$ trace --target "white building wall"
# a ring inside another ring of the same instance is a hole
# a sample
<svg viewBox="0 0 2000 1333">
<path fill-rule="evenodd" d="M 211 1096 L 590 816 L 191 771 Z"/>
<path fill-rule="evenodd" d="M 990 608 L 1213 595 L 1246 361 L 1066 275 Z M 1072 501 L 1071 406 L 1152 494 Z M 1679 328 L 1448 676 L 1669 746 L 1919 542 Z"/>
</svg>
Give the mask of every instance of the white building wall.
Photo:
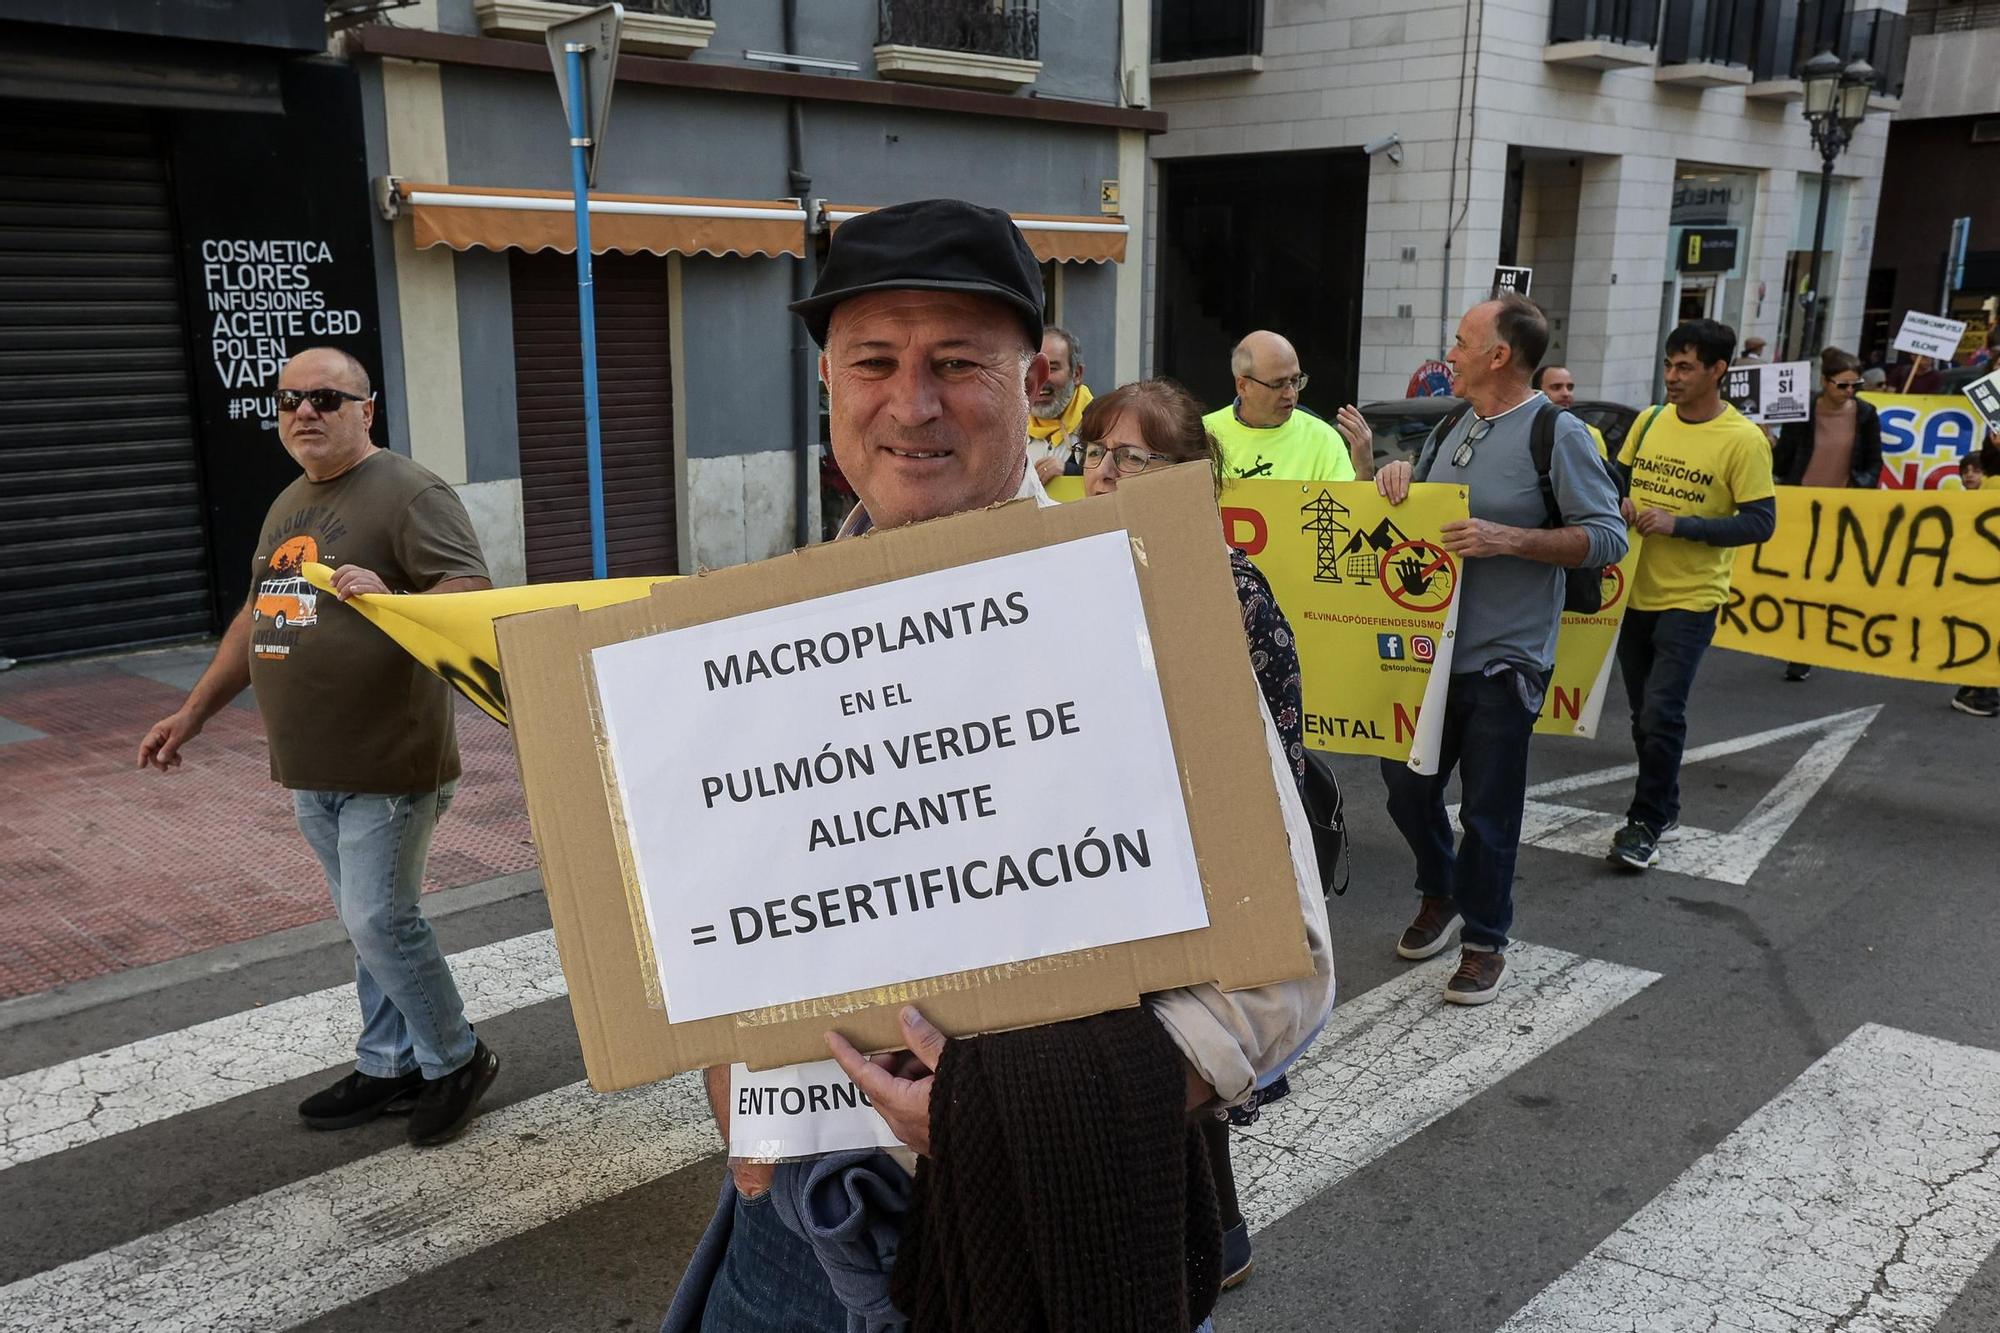
<svg viewBox="0 0 2000 1333">
<path fill-rule="evenodd" d="M 1415 365 L 1440 352 L 1460 312 L 1486 293 L 1497 257 L 1508 145 L 1577 158 L 1580 177 L 1565 317 L 1568 360 L 1585 395 L 1638 403 L 1650 400 L 1667 272 L 1669 212 L 1677 162 L 1759 173 L 1758 208 L 1740 278 L 1750 293 L 1739 334 L 1775 338 L 1799 175 L 1819 169 L 1798 104 L 1748 100 L 1737 86 L 1705 90 L 1658 84 L 1650 68 L 1600 72 L 1547 64 L 1548 0 L 1409 0 L 1267 0 L 1263 70 L 1177 80 L 1155 65 L 1151 94 L 1171 126 L 1150 145 L 1154 160 L 1357 146 L 1394 131 L 1404 142 L 1403 164 L 1372 158 L 1359 370 L 1363 398 L 1400 397 Z M 1827 240 L 1839 260 L 1826 342 L 1853 346 L 1858 336 L 1888 119 L 1877 114 L 1865 122 L 1835 173 L 1852 181 L 1843 237 Z"/>
</svg>

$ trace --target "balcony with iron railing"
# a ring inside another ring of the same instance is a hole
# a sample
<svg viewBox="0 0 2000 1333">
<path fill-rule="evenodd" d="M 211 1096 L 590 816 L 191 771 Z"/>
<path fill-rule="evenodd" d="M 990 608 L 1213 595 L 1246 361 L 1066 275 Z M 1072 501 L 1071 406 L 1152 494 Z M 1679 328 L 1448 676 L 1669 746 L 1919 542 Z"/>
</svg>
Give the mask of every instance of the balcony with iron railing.
<svg viewBox="0 0 2000 1333">
<path fill-rule="evenodd" d="M 1552 0 L 1549 41 L 1543 57 L 1547 62 L 1581 68 L 1608 69 L 1654 65 L 1660 21 L 1660 0 Z"/>
<path fill-rule="evenodd" d="M 2000 28 L 2000 0 L 1910 0 L 1908 9 L 1909 33 L 1912 38 L 1931 35 L 1970 32 L 1975 30 Z"/>
<path fill-rule="evenodd" d="M 878 41 L 875 50 L 877 72 L 883 79 L 1008 91 L 1031 84 L 1039 71 L 1039 0 L 878 0 Z"/>
<path fill-rule="evenodd" d="M 683 59 L 708 46 L 716 26 L 711 16 L 712 0 L 622 0 L 626 12 L 620 38 L 620 50 L 631 54 Z M 484 34 L 541 42 L 550 24 L 575 18 L 593 6 L 579 3 L 553 3 L 548 0 L 474 0 L 474 14 Z"/>
</svg>

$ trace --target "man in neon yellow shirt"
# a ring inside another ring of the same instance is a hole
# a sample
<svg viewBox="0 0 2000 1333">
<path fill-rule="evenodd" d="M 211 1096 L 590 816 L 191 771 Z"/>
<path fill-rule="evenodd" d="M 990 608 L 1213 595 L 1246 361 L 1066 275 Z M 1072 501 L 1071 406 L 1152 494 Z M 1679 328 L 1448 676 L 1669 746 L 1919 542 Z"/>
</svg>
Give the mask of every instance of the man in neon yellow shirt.
<svg viewBox="0 0 2000 1333">
<path fill-rule="evenodd" d="M 1027 431 L 1028 462 L 1045 485 L 1066 472 L 1081 473 L 1078 428 L 1084 411 L 1093 397 L 1083 382 L 1084 366 L 1080 343 L 1068 330 L 1052 325 L 1044 333 L 1041 350 L 1049 362 L 1049 376 L 1031 402 Z"/>
<path fill-rule="evenodd" d="M 1698 665 L 1714 634 L 1718 608 L 1727 600 L 1736 547 L 1765 541 L 1776 527 L 1771 451 L 1762 430 L 1721 399 L 1720 392 L 1737 341 L 1733 328 L 1705 318 L 1682 324 L 1667 337 L 1664 378 L 1668 402 L 1640 416 L 1617 460 L 1631 482 L 1623 516 L 1647 537 L 1632 575 L 1628 607 L 1618 641 L 1618 656 L 1632 710 L 1639 773 L 1626 825 L 1614 837 L 1608 858 L 1616 865 L 1643 871 L 1659 861 L 1658 843 L 1679 831 L 1679 774 L 1686 735 L 1686 706 Z"/>
<path fill-rule="evenodd" d="M 1270 331 L 1248 333 L 1232 352 L 1231 365 L 1237 396 L 1234 402 L 1203 417 L 1204 424 L 1221 445 L 1224 477 L 1316 481 L 1346 481 L 1373 478 L 1372 430 L 1352 403 L 1340 409 L 1333 424 L 1297 408 L 1309 376 L 1301 372 L 1297 352 L 1288 340 Z"/>
<path fill-rule="evenodd" d="M 1545 365 L 1537 369 L 1531 379 L 1531 387 L 1539 390 L 1559 409 L 1572 412 L 1576 394 L 1576 383 L 1572 374 L 1566 367 L 1558 365 Z M 1608 444 L 1602 432 L 1588 421 L 1584 421 L 1585 428 L 1591 436 L 1601 458 L 1609 459 Z"/>
</svg>

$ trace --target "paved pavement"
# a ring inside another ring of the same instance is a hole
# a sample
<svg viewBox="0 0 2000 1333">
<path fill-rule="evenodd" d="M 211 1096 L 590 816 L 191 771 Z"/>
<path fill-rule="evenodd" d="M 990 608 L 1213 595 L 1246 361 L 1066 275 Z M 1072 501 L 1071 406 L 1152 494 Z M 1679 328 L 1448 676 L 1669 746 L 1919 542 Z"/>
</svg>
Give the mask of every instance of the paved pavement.
<svg viewBox="0 0 2000 1333">
<path fill-rule="evenodd" d="M 1925 1330 L 1994 1333 L 2000 1323 L 2000 1033 L 1989 984 L 2000 923 L 1992 859 L 2000 727 L 1949 713 L 1944 690 L 1821 672 L 1807 685 L 1781 685 L 1776 663 L 1716 654 L 1697 694 L 1685 818 L 1694 831 L 1665 870 L 1625 877 L 1598 861 L 1599 830 L 1627 795 L 1622 740 L 1540 742 L 1511 983 L 1495 1005 L 1462 1012 L 1435 1003 L 1445 963 L 1399 964 L 1389 944 L 1409 912 L 1407 855 L 1385 822 L 1372 763 L 1342 761 L 1355 827 L 1354 887 L 1333 911 L 1343 1002 L 1294 1076 L 1297 1093 L 1237 1139 L 1236 1159 L 1259 1266 L 1217 1315 L 1224 1331 Z M 19 1224 L 0 1229 L 0 1329 L 649 1329 L 664 1307 L 721 1179 L 716 1146 L 690 1079 L 606 1097 L 589 1093 L 533 875 L 441 893 L 431 909 L 502 1071 L 482 1119 L 451 1147 L 415 1155 L 390 1121 L 332 1135 L 304 1131 L 290 1108 L 341 1066 L 351 1037 L 346 947 L 325 923 L 0 1005 L 0 1189 Z"/>
<path fill-rule="evenodd" d="M 261 936 L 332 915 L 324 877 L 295 827 L 288 794 L 271 783 L 262 724 L 248 692 L 214 719 L 186 750 L 182 769 L 167 775 L 133 768 L 137 744 L 151 724 L 177 708 L 213 653 L 205 644 L 0 671 L 0 1000 Z M 459 726 L 465 775 L 430 859 L 427 889 L 478 883 L 535 865 L 511 743 L 503 729 L 468 704 L 461 704 Z"/>
</svg>

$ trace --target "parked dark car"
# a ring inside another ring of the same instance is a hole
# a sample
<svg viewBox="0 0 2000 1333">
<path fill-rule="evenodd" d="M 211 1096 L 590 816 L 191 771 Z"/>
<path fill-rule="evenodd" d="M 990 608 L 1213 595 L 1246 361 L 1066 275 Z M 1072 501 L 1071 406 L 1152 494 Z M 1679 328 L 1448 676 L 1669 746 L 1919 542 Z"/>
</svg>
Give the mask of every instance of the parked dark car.
<svg viewBox="0 0 2000 1333">
<path fill-rule="evenodd" d="M 1375 435 L 1374 450 L 1377 470 L 1388 462 L 1403 458 L 1414 463 L 1430 431 L 1464 400 L 1447 396 L 1379 401 L 1363 405 L 1361 409 Z M 1570 410 L 1603 433 L 1613 458 L 1639 414 L 1635 408 L 1607 401 L 1580 401 Z"/>
</svg>

